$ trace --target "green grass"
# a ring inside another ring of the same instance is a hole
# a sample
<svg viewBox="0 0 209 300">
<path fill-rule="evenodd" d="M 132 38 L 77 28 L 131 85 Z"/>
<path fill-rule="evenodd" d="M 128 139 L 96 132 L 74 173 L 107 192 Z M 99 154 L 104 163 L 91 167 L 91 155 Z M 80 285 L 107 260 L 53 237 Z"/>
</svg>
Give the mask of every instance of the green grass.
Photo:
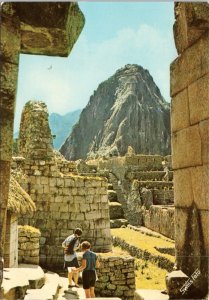
<svg viewBox="0 0 209 300">
<path fill-rule="evenodd" d="M 172 255 L 161 253 L 154 248 L 155 246 L 164 248 L 169 247 L 173 247 L 175 246 L 173 241 L 171 239 L 170 241 L 163 239 L 151 236 L 148 236 L 137 231 L 132 230 L 128 228 L 119 228 L 115 229 L 111 229 L 111 234 L 124 240 L 129 244 L 143 250 L 146 250 L 152 254 L 164 257 L 168 259 L 172 262 L 176 261 L 175 260 L 175 256 L 174 258 Z"/>
<path fill-rule="evenodd" d="M 135 272 L 136 278 L 135 276 L 136 284 L 136 289 L 154 289 L 163 290 L 166 288 L 165 283 L 165 276 L 168 272 L 165 270 L 158 267 L 153 263 L 139 259 L 135 258 Z M 123 250 L 119 247 L 113 247 L 112 252 L 112 254 L 119 255 L 128 256 L 129 254 L 127 251 Z"/>
<path fill-rule="evenodd" d="M 166 288 L 165 283 L 165 277 L 168 272 L 164 269 L 162 269 L 158 267 L 153 263 L 139 259 L 135 259 L 136 271 L 135 270 L 136 278 L 135 276 L 136 282 L 136 289 L 156 289 L 163 290 Z"/>
</svg>

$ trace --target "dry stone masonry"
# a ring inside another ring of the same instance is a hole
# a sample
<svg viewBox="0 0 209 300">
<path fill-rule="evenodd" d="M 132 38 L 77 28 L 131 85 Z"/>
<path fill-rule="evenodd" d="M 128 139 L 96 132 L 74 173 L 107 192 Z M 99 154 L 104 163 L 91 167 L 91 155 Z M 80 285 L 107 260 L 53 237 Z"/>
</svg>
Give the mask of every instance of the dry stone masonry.
<svg viewBox="0 0 209 300">
<path fill-rule="evenodd" d="M 39 263 L 40 239 L 41 234 L 39 230 L 33 227 L 29 226 L 18 226 L 18 263 L 25 263 L 38 265 Z"/>
<path fill-rule="evenodd" d="M 29 102 L 26 105 L 22 115 L 20 139 L 19 140 L 19 153 L 25 156 L 23 158 L 16 158 L 13 165 L 14 172 L 21 169 L 24 174 L 24 179 L 19 178 L 20 183 L 32 198 L 36 205 L 36 212 L 21 219 L 19 224 L 27 224 L 35 227 L 41 230 L 40 251 L 40 264 L 48 266 L 59 267 L 63 262 L 63 251 L 61 244 L 66 237 L 73 233 L 74 228 L 79 227 L 83 228 L 83 239 L 88 239 L 92 244 L 94 250 L 100 252 L 107 252 L 111 250 L 111 240 L 109 210 L 107 194 L 107 179 L 103 177 L 75 175 L 76 169 L 76 165 L 63 159 L 57 152 L 53 152 L 51 137 L 51 133 L 48 124 L 48 115 L 46 107 L 43 102 Z M 34 113 L 39 121 L 34 123 Z"/>
<path fill-rule="evenodd" d="M 97 296 L 106 297 L 118 297 L 125 300 L 132 300 L 134 295 L 135 287 L 135 275 L 134 258 L 130 256 L 129 257 L 119 256 L 111 255 L 113 256 L 105 257 L 104 255 L 100 255 L 100 259 L 101 265 L 97 272 L 98 276 L 98 280 L 96 283 L 95 291 Z"/>
<path fill-rule="evenodd" d="M 105 158 L 105 157 L 94 160 L 86 161 L 89 165 L 97 169 L 97 172 L 102 172 L 106 173 L 109 181 L 108 196 L 110 203 L 111 227 L 120 227 L 127 224 L 127 220 L 132 225 L 139 226 L 143 225 L 162 234 L 165 234 L 167 237 L 174 238 L 174 210 L 173 203 L 174 199 L 173 186 L 173 174 L 171 160 L 171 156 L 164 157 L 159 155 L 137 155 L 129 145 L 126 156 L 121 157 Z M 119 213 L 120 215 L 122 219 L 119 219 Z"/>
</svg>

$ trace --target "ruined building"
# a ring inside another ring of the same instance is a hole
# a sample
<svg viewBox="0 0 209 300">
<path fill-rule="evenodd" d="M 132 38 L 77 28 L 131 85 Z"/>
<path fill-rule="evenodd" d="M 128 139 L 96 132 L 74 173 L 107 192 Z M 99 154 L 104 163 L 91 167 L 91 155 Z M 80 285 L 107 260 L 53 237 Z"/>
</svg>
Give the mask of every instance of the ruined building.
<svg viewBox="0 0 209 300">
<path fill-rule="evenodd" d="M 23 158 L 16 158 L 12 166 L 14 172 L 20 169 L 24 176 L 24 180 L 19 179 L 19 182 L 25 189 L 36 204 L 36 212 L 23 217 L 19 223 L 33 226 L 41 230 L 40 263 L 49 267 L 60 268 L 63 262 L 63 250 L 61 245 L 65 238 L 77 227 L 81 227 L 83 231 L 82 239 L 88 239 L 92 244 L 93 249 L 98 252 L 107 252 L 111 250 L 111 238 L 110 231 L 109 210 L 107 194 L 107 180 L 104 178 L 93 176 L 92 177 L 76 175 L 76 164 L 66 160 L 53 151 L 52 142 L 52 137 L 48 122 L 48 114 L 46 106 L 43 102 L 28 102 L 23 111 L 21 120 L 19 142 L 19 155 Z"/>
</svg>

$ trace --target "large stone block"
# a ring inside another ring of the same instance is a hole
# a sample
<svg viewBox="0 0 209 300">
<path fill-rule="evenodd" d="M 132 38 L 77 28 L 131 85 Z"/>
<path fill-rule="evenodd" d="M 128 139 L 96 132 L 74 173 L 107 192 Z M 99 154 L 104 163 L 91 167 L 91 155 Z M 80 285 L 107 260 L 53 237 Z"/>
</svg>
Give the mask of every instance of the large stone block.
<svg viewBox="0 0 209 300">
<path fill-rule="evenodd" d="M 3 62 L 5 63 L 1 63 L 1 72 L 0 76 L 1 82 L 1 101 L 0 103 L 4 105 L 4 108 L 7 108 L 7 103 L 9 96 L 12 96 L 13 98 L 14 103 L 15 101 L 16 89 L 18 70 L 18 66 L 14 64 L 11 63 L 7 63 Z M 14 104 L 13 103 L 12 109 L 14 108 Z M 6 98 L 5 96 L 6 94 Z"/>
<path fill-rule="evenodd" d="M 193 2 L 187 3 L 179 2 L 175 4 L 175 15 L 176 21 L 174 25 L 174 37 L 176 46 L 178 53 L 182 53 L 184 51 L 190 46 L 195 43 L 195 41 L 199 39 L 207 29 L 209 25 L 209 7 L 208 3 L 203 3 Z"/>
<path fill-rule="evenodd" d="M 194 125 L 182 130 L 172 134 L 172 144 L 173 162 L 172 160 L 173 169 L 177 169 L 186 167 L 190 167 L 200 165 L 202 164 L 202 156 L 201 139 L 198 125 Z"/>
<path fill-rule="evenodd" d="M 10 161 L 12 156 L 13 135 L 13 114 L 11 115 L 8 114 L 6 117 L 6 110 L 5 113 L 1 113 L 0 125 L 1 131 L 1 137 L 0 150 L 0 154 L 1 160 L 8 161 Z"/>
<path fill-rule="evenodd" d="M 201 139 L 202 155 L 202 160 L 203 164 L 209 164 L 209 120 L 206 120 L 201 122 L 200 121 L 199 126 Z"/>
<path fill-rule="evenodd" d="M 175 246 L 177 251 L 181 251 L 184 247 L 186 239 L 186 233 L 188 217 L 188 211 L 187 209 L 177 208 L 175 210 Z"/>
<path fill-rule="evenodd" d="M 174 171 L 174 195 L 175 207 L 190 207 L 192 204 L 194 198 L 193 197 L 192 182 L 191 177 L 190 168 L 184 168 L 186 169 L 181 169 Z"/>
<path fill-rule="evenodd" d="M 183 90 L 191 84 L 208 73 L 209 69 L 208 53 L 209 43 L 209 33 L 206 32 L 203 37 L 190 47 L 183 52 L 171 65 L 170 69 L 171 75 L 170 73 L 171 81 L 171 96 L 173 97 L 178 93 Z"/>
<path fill-rule="evenodd" d="M 183 299 L 185 298 L 184 294 L 186 293 L 187 295 L 186 282 L 188 281 L 189 277 L 181 271 L 180 270 L 178 271 L 174 271 L 166 275 L 166 286 L 168 294 L 171 299 Z"/>
<path fill-rule="evenodd" d="M 198 209 L 200 209 L 209 210 L 209 172 L 208 165 L 204 165 L 206 166 L 202 166 L 191 168 L 191 174 L 192 188 L 194 197 L 194 201 Z"/>
<path fill-rule="evenodd" d="M 189 103 L 190 117 L 190 124 L 194 124 L 206 119 L 209 119 L 209 74 L 208 74 L 191 84 L 188 88 Z"/>
<path fill-rule="evenodd" d="M 1 59 L 6 62 L 10 62 L 16 64 L 18 64 L 19 60 L 20 44 L 20 28 L 19 20 L 13 16 L 12 21 L 10 18 L 2 17 L 1 24 L 1 42 L 0 40 L 1 48 Z"/>
<path fill-rule="evenodd" d="M 184 89 L 183 91 L 179 93 L 174 97 L 173 98 L 171 104 L 171 128 L 172 132 L 178 131 L 182 129 L 186 128 L 190 126 L 189 115 L 188 97 L 188 93 L 187 89 Z"/>
</svg>

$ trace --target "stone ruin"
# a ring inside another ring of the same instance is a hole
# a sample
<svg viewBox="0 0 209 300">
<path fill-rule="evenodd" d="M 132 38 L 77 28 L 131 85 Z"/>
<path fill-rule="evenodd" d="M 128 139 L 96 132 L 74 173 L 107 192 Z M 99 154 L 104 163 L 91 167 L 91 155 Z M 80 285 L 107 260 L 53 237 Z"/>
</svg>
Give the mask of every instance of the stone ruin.
<svg viewBox="0 0 209 300">
<path fill-rule="evenodd" d="M 36 205 L 36 211 L 18 219 L 18 223 L 25 226 L 19 226 L 18 255 L 19 263 L 34 263 L 62 273 L 63 259 L 63 251 L 61 244 L 66 237 L 73 233 L 74 228 L 79 227 L 83 229 L 82 241 L 86 239 L 91 242 L 94 251 L 99 252 L 101 267 L 98 272 L 98 281 L 96 285 L 97 296 L 118 296 L 124 299 L 133 299 L 135 289 L 134 258 L 126 255 L 111 253 L 112 243 L 110 228 L 110 218 L 107 191 L 108 183 L 103 173 L 99 174 L 94 167 L 81 160 L 74 162 L 67 161 L 59 152 L 53 150 L 51 133 L 48 122 L 48 114 L 46 105 L 42 102 L 35 102 L 29 101 L 25 106 L 22 114 L 18 144 L 18 157 L 13 157 L 12 168 L 13 175 L 33 200 Z M 34 297 L 39 295 L 39 290 L 29 290 L 26 300 L 32 292 Z"/>
<path fill-rule="evenodd" d="M 175 14 L 176 20 L 174 28 L 174 35 L 178 56 L 171 65 L 171 86 L 172 106 L 171 113 L 172 147 L 174 178 L 175 214 L 176 248 L 177 268 L 191 276 L 198 267 L 201 275 L 194 281 L 195 287 L 198 291 L 198 298 L 208 295 L 208 218 L 208 151 L 209 147 L 208 142 L 209 113 L 208 96 L 208 74 L 209 70 L 208 57 L 208 30 L 209 26 L 208 3 L 175 3 Z M 1 152 L 0 167 L 1 209 L 0 228 L 1 232 L 0 255 L 0 270 L 3 270 L 3 254 L 7 205 L 9 188 L 10 168 L 12 157 L 12 143 L 15 100 L 18 71 L 19 54 L 24 53 L 67 56 L 76 40 L 85 21 L 76 4 L 72 3 L 18 3 L 4 3 L 2 11 L 2 28 L 1 32 L 2 60 L 1 100 L 0 104 L 1 112 Z M 64 13 L 66 17 L 64 23 L 59 20 Z M 64 170 L 68 168 L 68 162 L 65 162 Z M 42 19 L 36 17 L 41 11 Z M 174 280 L 178 284 L 178 276 Z M 195 294 L 191 294 L 190 298 L 194 298 Z M 2 272 L 1 271 L 0 284 L 2 280 Z M 30 10 L 32 4 L 34 9 Z"/>
<path fill-rule="evenodd" d="M 20 184 L 28 193 L 36 205 L 36 212 L 19 219 L 19 223 L 23 225 L 26 224 L 37 228 L 41 231 L 40 250 L 40 264 L 47 266 L 60 267 L 63 263 L 63 251 L 61 244 L 66 237 L 71 234 L 76 227 L 81 227 L 83 231 L 82 239 L 88 239 L 92 244 L 94 251 L 101 252 L 107 252 L 111 250 L 111 241 L 109 211 L 107 192 L 107 181 L 104 177 L 88 176 L 78 176 L 75 163 L 67 161 L 53 151 L 51 133 L 48 122 L 48 114 L 46 106 L 43 102 L 33 102 L 29 101 L 25 106 L 22 116 L 20 128 L 20 135 L 18 143 L 19 158 L 13 159 L 12 168 L 14 174 L 20 172 L 24 175 L 24 178 L 19 177 L 18 180 Z"/>
<path fill-rule="evenodd" d="M 109 182 L 108 189 L 108 196 L 110 208 L 111 227 L 120 227 L 129 224 L 136 226 L 144 226 L 173 239 L 174 239 L 174 207 L 173 174 L 171 162 L 171 156 L 164 157 L 159 155 L 143 155 L 135 154 L 133 149 L 129 147 L 126 156 L 122 157 L 103 158 L 87 161 L 87 163 L 92 169 L 97 170 L 98 174 L 102 174 L 107 177 Z M 166 171 L 165 168 L 165 162 L 166 164 Z"/>
</svg>

